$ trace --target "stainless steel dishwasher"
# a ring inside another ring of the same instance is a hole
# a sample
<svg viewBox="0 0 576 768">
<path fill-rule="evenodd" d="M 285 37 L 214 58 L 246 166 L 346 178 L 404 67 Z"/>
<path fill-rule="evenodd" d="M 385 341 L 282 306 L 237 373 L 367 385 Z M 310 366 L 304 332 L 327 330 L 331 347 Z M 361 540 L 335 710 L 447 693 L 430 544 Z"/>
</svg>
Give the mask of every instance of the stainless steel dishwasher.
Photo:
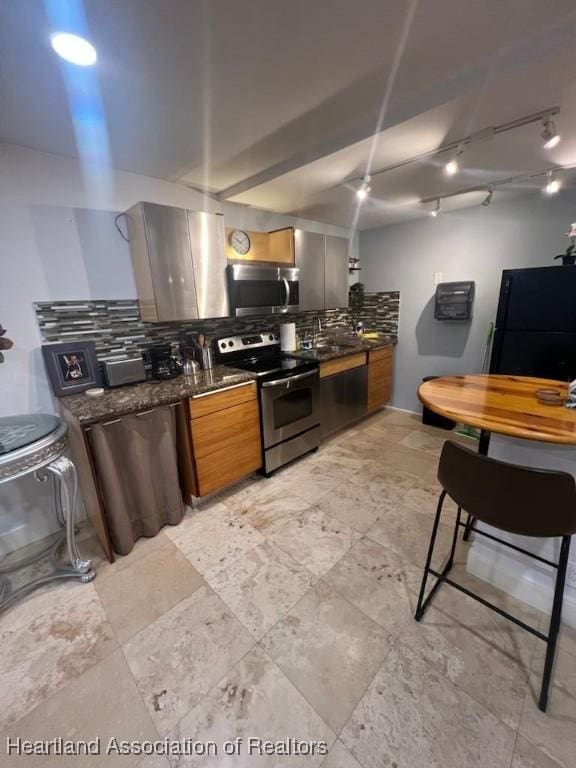
<svg viewBox="0 0 576 768">
<path fill-rule="evenodd" d="M 331 376 L 320 379 L 320 404 L 322 436 L 326 436 L 346 426 L 363 417 L 367 411 L 367 400 L 368 368 L 366 364 Z"/>
</svg>

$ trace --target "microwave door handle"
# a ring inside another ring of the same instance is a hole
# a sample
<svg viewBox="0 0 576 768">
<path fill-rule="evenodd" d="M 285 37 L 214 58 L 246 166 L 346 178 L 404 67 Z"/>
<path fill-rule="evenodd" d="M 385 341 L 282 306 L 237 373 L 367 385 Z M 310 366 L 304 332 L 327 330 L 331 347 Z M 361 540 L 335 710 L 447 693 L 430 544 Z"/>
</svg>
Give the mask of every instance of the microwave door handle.
<svg viewBox="0 0 576 768">
<path fill-rule="evenodd" d="M 282 279 L 285 289 L 285 301 L 283 306 L 286 307 L 289 305 L 290 289 L 288 281 L 284 276 Z"/>
<path fill-rule="evenodd" d="M 271 381 L 264 382 L 261 384 L 262 388 L 266 388 L 292 382 L 304 379 L 313 376 L 317 375 L 318 371 L 314 370 L 312 371 L 284 378 Z"/>
</svg>

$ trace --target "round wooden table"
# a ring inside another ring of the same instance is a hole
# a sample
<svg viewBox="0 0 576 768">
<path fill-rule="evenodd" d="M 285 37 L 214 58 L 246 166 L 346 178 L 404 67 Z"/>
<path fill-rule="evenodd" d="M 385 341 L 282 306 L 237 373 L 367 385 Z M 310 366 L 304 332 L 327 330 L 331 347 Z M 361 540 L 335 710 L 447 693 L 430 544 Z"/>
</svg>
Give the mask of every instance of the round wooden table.
<svg viewBox="0 0 576 768">
<path fill-rule="evenodd" d="M 475 427 L 487 432 L 493 432 L 513 437 L 559 444 L 576 445 L 576 411 L 560 405 L 546 405 L 537 401 L 536 391 L 541 388 L 557 390 L 565 401 L 567 394 L 567 383 L 536 378 L 502 375 L 467 375 L 440 377 L 423 383 L 418 390 L 419 399 L 430 410 L 454 421 Z"/>
</svg>

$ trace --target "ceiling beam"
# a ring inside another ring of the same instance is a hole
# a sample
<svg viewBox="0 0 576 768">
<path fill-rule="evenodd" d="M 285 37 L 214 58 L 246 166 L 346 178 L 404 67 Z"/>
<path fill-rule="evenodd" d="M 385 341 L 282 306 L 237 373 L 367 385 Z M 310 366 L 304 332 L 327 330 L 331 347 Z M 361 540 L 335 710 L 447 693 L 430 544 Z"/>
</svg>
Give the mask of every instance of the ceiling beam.
<svg viewBox="0 0 576 768">
<path fill-rule="evenodd" d="M 546 58 L 551 50 L 573 44 L 576 33 L 576 12 L 559 24 L 543 29 L 537 34 L 486 58 L 478 64 L 433 84 L 406 97 L 392 97 L 383 119 L 379 120 L 382 107 L 378 104 L 343 129 L 337 130 L 327 138 L 323 138 L 285 159 L 221 191 L 218 195 L 220 201 L 228 200 L 319 159 L 325 157 L 373 135 L 376 128 L 379 132 L 410 119 L 433 108 L 461 97 L 482 84 L 497 71 L 501 72 Z M 383 93 L 385 89 L 382 73 L 371 75 L 374 88 L 380 87 Z"/>
</svg>

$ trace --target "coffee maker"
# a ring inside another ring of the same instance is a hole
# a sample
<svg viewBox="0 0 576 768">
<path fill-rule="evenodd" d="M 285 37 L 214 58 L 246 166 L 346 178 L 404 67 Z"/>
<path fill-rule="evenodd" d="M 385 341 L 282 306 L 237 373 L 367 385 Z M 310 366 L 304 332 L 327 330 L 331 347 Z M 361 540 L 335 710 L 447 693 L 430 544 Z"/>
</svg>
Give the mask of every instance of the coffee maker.
<svg viewBox="0 0 576 768">
<path fill-rule="evenodd" d="M 153 378 L 162 380 L 176 378 L 181 372 L 181 367 L 178 358 L 173 352 L 170 345 L 166 344 L 162 345 L 154 345 L 149 350 L 149 356 Z"/>
</svg>

